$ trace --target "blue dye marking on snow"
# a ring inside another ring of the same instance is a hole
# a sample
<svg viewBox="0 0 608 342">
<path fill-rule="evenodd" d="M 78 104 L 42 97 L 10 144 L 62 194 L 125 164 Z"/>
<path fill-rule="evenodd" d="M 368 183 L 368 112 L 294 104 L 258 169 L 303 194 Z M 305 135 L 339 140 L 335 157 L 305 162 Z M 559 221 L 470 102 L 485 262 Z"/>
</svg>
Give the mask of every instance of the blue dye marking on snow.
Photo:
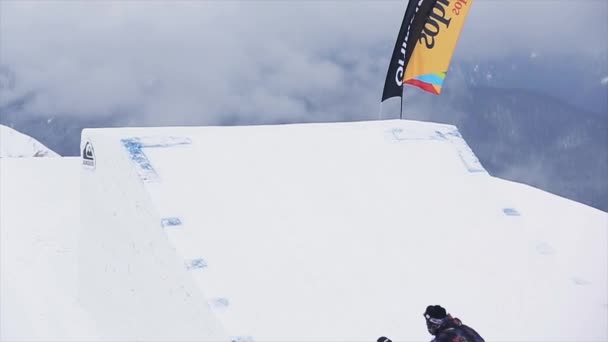
<svg viewBox="0 0 608 342">
<path fill-rule="evenodd" d="M 139 175 L 142 180 L 147 182 L 149 181 L 158 180 L 158 175 L 154 169 L 152 165 L 142 149 L 142 145 L 138 138 L 131 138 L 129 139 L 120 139 L 123 145 L 129 154 L 130 158 L 135 164 Z"/>
<path fill-rule="evenodd" d="M 168 218 L 162 218 L 161 221 L 161 226 L 164 227 L 178 226 L 182 225 L 182 221 L 177 217 L 170 217 Z"/>
<path fill-rule="evenodd" d="M 226 298 L 218 298 L 215 300 L 215 304 L 217 305 L 226 307 L 229 306 L 229 300 Z"/>
<path fill-rule="evenodd" d="M 231 337 L 231 342 L 254 342 L 254 339 L 250 336 L 235 336 Z"/>
<path fill-rule="evenodd" d="M 220 309 L 227 308 L 230 304 L 228 298 L 221 297 L 219 298 L 215 298 L 211 300 L 211 305 L 216 309 Z"/>
<path fill-rule="evenodd" d="M 543 241 L 536 243 L 536 249 L 539 254 L 546 255 L 550 255 L 555 254 L 555 250 L 552 246 L 545 242 L 541 242 Z"/>
<path fill-rule="evenodd" d="M 464 166 L 469 173 L 473 173 L 486 172 L 486 171 L 481 164 L 478 159 L 471 150 L 467 147 L 465 147 L 470 151 L 464 151 L 461 149 L 457 148 L 458 154 Z"/>
<path fill-rule="evenodd" d="M 441 138 L 453 144 L 456 149 L 460 158 L 468 172 L 473 173 L 482 172 L 486 172 L 479 160 L 461 135 L 455 128 L 451 130 L 446 132 L 442 132 L 436 131 L 436 134 Z"/>
<path fill-rule="evenodd" d="M 512 208 L 504 208 L 503 211 L 504 214 L 508 216 L 519 216 L 521 215 L 516 209 Z"/>
<path fill-rule="evenodd" d="M 189 270 L 198 269 L 202 269 L 208 266 L 205 260 L 201 258 L 196 258 L 198 259 L 193 259 L 186 262 L 186 268 Z"/>
<path fill-rule="evenodd" d="M 586 286 L 591 284 L 591 282 L 585 279 L 578 277 L 572 277 L 571 280 L 575 285 L 582 286 Z"/>
<path fill-rule="evenodd" d="M 440 139 L 444 140 L 446 139 L 444 134 L 440 131 L 435 131 L 436 136 Z"/>
<path fill-rule="evenodd" d="M 479 160 L 458 131 L 457 129 L 448 127 L 445 131 L 437 130 L 428 131 L 420 130 L 414 130 L 406 133 L 402 128 L 395 128 L 389 131 L 393 139 L 398 142 L 405 141 L 419 141 L 423 140 L 432 141 L 444 141 L 450 143 L 455 149 L 464 166 L 468 172 L 473 173 L 486 172 Z"/>
<path fill-rule="evenodd" d="M 144 152 L 142 148 L 174 147 L 172 146 L 192 144 L 190 138 L 168 136 L 159 138 L 155 137 L 136 137 L 124 139 L 121 139 L 121 142 L 127 151 L 131 160 L 134 162 L 138 170 L 138 173 L 141 179 L 146 182 L 159 180 L 159 176 Z"/>
<path fill-rule="evenodd" d="M 394 139 L 397 141 L 405 140 L 407 140 L 401 137 L 401 132 L 402 134 L 403 130 L 399 128 L 396 128 L 391 130 L 391 134 L 392 134 Z"/>
<path fill-rule="evenodd" d="M 439 131 L 435 131 L 435 134 L 431 134 L 428 132 L 413 131 L 406 134 L 402 128 L 395 128 L 389 131 L 392 135 L 393 139 L 398 142 L 405 141 L 413 141 L 436 140 L 446 140 L 443 136 Z"/>
</svg>

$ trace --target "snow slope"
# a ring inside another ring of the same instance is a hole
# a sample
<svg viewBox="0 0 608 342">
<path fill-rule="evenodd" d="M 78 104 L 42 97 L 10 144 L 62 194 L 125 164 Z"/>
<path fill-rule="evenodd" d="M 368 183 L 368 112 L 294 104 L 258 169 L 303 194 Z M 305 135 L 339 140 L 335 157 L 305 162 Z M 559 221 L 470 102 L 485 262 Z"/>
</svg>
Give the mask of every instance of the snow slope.
<svg viewBox="0 0 608 342">
<path fill-rule="evenodd" d="M 83 131 L 82 149 L 87 159 L 60 158 L 40 164 L 31 159 L 0 161 L 1 201 L 0 340 L 200 340 L 279 341 L 374 341 L 383 334 L 397 341 L 429 340 L 421 315 L 427 304 L 441 304 L 479 331 L 489 341 L 608 341 L 608 217 L 607 213 L 522 185 L 489 176 L 453 126 L 398 120 L 371 122 L 242 127 L 93 129 Z"/>
<path fill-rule="evenodd" d="M 79 216 L 79 158 L 1 158 L 0 163 L 0 341 L 81 341 L 97 339 L 96 330 L 76 298 L 77 287 Z"/>
<path fill-rule="evenodd" d="M 160 298 L 167 302 L 185 287 L 195 300 L 179 299 L 194 313 L 211 308 L 227 335 L 247 341 L 369 341 L 386 334 L 398 340 L 421 340 L 428 338 L 420 315 L 428 303 L 441 303 L 483 333 L 488 340 L 607 340 L 607 214 L 520 184 L 506 182 L 489 176 L 453 126 L 409 121 L 374 122 L 277 126 L 87 130 L 83 131 L 83 147 L 88 140 L 95 148 L 97 166 L 82 168 L 81 179 L 83 247 L 89 257 L 80 257 L 85 281 L 116 274 L 116 284 L 131 276 L 130 285 L 108 294 L 100 282 L 89 297 L 122 303 L 131 297 L 133 306 Z M 135 300 L 128 288 L 152 283 L 166 273 L 173 279 Z M 119 324 L 101 307 L 91 309 L 111 326 Z M 164 263 L 155 269 L 141 255 L 159 254 Z M 182 327 L 165 333 L 180 336 Z"/>
<path fill-rule="evenodd" d="M 42 144 L 33 138 L 19 132 L 9 127 L 0 124 L 0 157 L 58 157 L 59 155 Z"/>
</svg>

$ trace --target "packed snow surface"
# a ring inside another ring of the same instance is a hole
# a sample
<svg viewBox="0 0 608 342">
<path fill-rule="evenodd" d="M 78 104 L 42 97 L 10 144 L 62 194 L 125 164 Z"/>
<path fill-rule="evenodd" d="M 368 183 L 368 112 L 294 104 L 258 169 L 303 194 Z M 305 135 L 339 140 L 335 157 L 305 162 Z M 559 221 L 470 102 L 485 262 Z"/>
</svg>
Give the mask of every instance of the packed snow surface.
<svg viewBox="0 0 608 342">
<path fill-rule="evenodd" d="M 108 340 L 192 339 L 256 341 L 374 341 L 383 334 L 397 341 L 429 340 L 421 313 L 428 304 L 441 304 L 490 341 L 595 341 L 608 339 L 608 234 L 608 213 L 532 188 L 489 176 L 454 126 L 401 120 L 372 122 L 238 127 L 85 129 L 81 148 L 89 155 L 78 164 L 70 158 L 51 164 L 1 163 L 2 303 L 2 338 L 80 340 L 88 336 Z M 79 332 L 56 328 L 74 320 L 78 321 Z M 76 168 L 80 168 L 80 202 L 78 198 Z M 37 179 L 32 186 L 25 177 Z"/>
<path fill-rule="evenodd" d="M 42 144 L 35 139 L 19 132 L 9 127 L 0 124 L 0 157 L 58 157 L 59 155 Z"/>
<path fill-rule="evenodd" d="M 77 285 L 79 217 L 79 158 L 1 158 L 0 163 L 0 341 L 73 341 L 96 340 L 98 336 L 86 313 L 81 308 L 76 298 Z"/>
</svg>

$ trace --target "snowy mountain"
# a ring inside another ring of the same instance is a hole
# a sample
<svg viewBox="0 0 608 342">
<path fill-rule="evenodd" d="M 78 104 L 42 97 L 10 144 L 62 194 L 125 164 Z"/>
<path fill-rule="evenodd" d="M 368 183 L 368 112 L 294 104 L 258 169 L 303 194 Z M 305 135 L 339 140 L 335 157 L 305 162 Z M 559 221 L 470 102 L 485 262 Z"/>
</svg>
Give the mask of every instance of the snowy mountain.
<svg viewBox="0 0 608 342">
<path fill-rule="evenodd" d="M 19 132 L 9 127 L 0 124 L 0 157 L 59 157 L 60 155 L 45 146 L 35 139 Z"/>
<path fill-rule="evenodd" d="M 408 110 L 406 118 L 456 125 L 489 173 L 498 177 L 524 183 L 608 212 L 608 184 L 605 180 L 608 169 L 608 118 L 604 115 L 586 111 L 557 98 L 528 90 L 485 87 L 476 87 L 469 98 L 454 96 L 447 90 L 443 97 L 428 98 L 429 102 L 418 106 L 412 104 L 413 109 Z"/>
</svg>

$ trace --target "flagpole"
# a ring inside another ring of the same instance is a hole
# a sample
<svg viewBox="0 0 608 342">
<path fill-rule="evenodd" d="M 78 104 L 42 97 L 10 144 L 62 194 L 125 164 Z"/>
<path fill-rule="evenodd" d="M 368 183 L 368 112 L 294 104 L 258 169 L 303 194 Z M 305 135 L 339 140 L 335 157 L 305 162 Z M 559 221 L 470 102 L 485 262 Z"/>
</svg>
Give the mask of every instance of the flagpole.
<svg viewBox="0 0 608 342">
<path fill-rule="evenodd" d="M 400 105 L 400 118 L 402 121 L 403 117 L 402 115 L 403 107 L 403 89 L 402 91 Z"/>
</svg>

